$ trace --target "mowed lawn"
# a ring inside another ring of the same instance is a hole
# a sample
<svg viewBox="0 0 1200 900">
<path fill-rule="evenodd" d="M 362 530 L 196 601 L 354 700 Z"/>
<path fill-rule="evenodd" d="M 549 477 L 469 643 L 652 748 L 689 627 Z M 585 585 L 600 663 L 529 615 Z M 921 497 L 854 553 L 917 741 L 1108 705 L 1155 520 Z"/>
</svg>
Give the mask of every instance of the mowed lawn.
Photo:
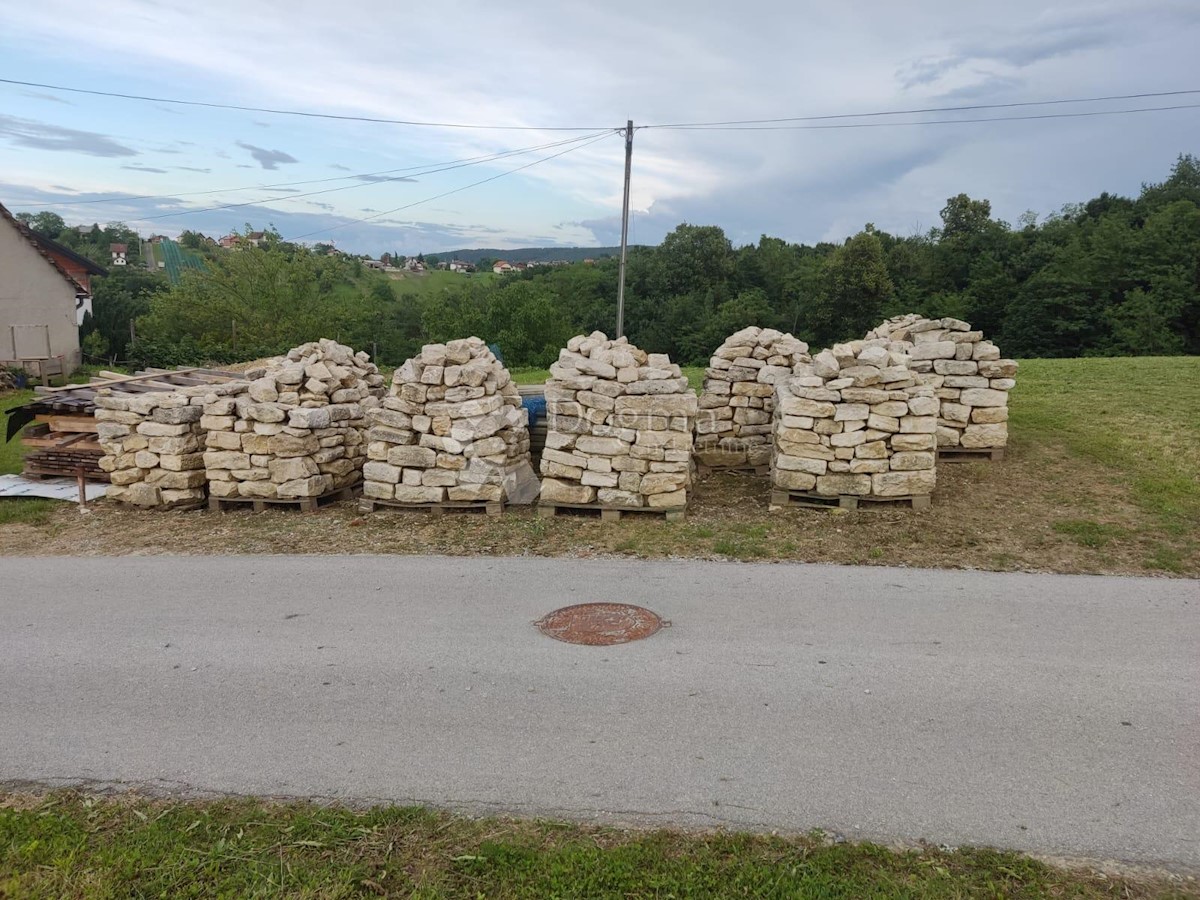
<svg viewBox="0 0 1200 900">
<path fill-rule="evenodd" d="M 843 842 L 821 834 L 789 838 L 749 834 L 628 831 L 555 822 L 463 818 L 416 808 L 382 807 L 361 811 L 302 803 L 279 804 L 240 800 L 185 803 L 59 793 L 44 796 L 0 794 L 0 896 L 17 898 L 254 897 L 350 898 L 380 897 L 453 898 L 766 898 L 1033 898 L 1175 898 L 1196 896 L 1195 880 L 1053 867 L 1015 853 L 981 849 L 943 850 L 931 847 L 895 851 L 875 845 Z"/>
<path fill-rule="evenodd" d="M 37 514 L 37 520 L 0 530 L 0 553 L 151 553 L 292 552 L 296 546 L 324 547 L 340 553 L 399 553 L 588 555 L 822 562 L 1065 572 L 1200 575 L 1200 358 L 1025 360 L 1011 397 L 1010 446 L 1005 460 L 940 465 L 933 509 L 925 512 L 894 508 L 845 512 L 796 509 L 768 512 L 769 482 L 763 477 L 715 475 L 698 482 L 686 522 L 668 523 L 653 517 L 627 517 L 614 524 L 571 515 L 541 520 L 531 508 L 513 507 L 497 518 L 383 512 L 361 517 L 353 503 L 330 507 L 314 516 L 294 516 L 291 511 L 145 514 L 98 505 L 84 518 L 66 506 Z M 545 382 L 545 370 L 517 370 L 513 378 L 524 385 Z M 700 388 L 702 369 L 686 369 L 693 387 Z M 11 470 L 15 459 L 11 446 L 5 458 Z M 10 502 L 0 500 L 0 523 Z"/>
</svg>

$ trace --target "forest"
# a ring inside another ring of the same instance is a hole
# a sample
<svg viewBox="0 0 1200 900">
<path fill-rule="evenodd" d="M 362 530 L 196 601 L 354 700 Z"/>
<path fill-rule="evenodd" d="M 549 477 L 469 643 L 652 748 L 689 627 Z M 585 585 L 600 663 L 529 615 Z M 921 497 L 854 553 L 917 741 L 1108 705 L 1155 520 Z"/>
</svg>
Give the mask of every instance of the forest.
<svg viewBox="0 0 1200 900">
<path fill-rule="evenodd" d="M 924 234 L 897 236 L 868 225 L 842 243 L 796 244 L 765 235 L 755 244 L 735 248 L 718 226 L 681 224 L 656 247 L 631 248 L 628 263 L 625 320 L 629 339 L 648 351 L 668 353 L 681 364 L 702 364 L 728 334 L 748 324 L 776 327 L 818 346 L 860 336 L 887 316 L 907 311 L 966 319 L 1016 358 L 1200 354 L 1200 160 L 1182 154 L 1164 181 L 1144 184 L 1137 198 L 1106 193 L 1041 220 L 1028 213 L 1014 225 L 992 217 L 989 201 L 958 194 L 941 209 L 941 226 Z M 529 270 L 487 282 L 471 281 L 442 293 L 419 294 L 352 259 L 281 242 L 276 236 L 261 247 L 236 252 L 209 250 L 207 266 L 171 288 L 157 275 L 132 267 L 100 280 L 95 290 L 95 317 L 85 325 L 85 351 L 105 359 L 157 365 L 220 363 L 273 354 L 318 336 L 329 336 L 374 353 L 382 364 L 397 365 L 426 343 L 475 334 L 499 345 L 509 366 L 546 366 L 572 334 L 615 328 L 618 264 L 615 258 Z"/>
</svg>

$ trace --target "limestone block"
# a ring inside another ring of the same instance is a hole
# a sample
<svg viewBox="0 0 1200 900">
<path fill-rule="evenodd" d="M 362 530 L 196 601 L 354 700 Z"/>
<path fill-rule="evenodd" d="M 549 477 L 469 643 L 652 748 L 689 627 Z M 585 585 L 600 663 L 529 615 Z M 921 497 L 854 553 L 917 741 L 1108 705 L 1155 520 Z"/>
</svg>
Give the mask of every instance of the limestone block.
<svg viewBox="0 0 1200 900">
<path fill-rule="evenodd" d="M 999 407 L 1006 406 L 1008 401 L 1008 392 L 986 388 L 973 388 L 963 390 L 959 401 L 964 405 L 972 407 Z"/>
<path fill-rule="evenodd" d="M 542 501 L 552 503 L 575 504 L 585 504 L 592 503 L 596 498 L 596 488 L 572 483 L 551 477 L 543 479 L 540 497 Z"/>
<path fill-rule="evenodd" d="M 933 468 L 915 471 L 893 471 L 870 475 L 872 495 L 883 497 L 891 497 L 915 495 L 926 495 L 933 492 L 936 486 L 936 474 Z"/>
<path fill-rule="evenodd" d="M 966 448 L 1003 447 L 1007 445 L 1007 423 L 997 424 L 974 424 L 968 425 L 962 434 L 961 445 Z"/>
</svg>

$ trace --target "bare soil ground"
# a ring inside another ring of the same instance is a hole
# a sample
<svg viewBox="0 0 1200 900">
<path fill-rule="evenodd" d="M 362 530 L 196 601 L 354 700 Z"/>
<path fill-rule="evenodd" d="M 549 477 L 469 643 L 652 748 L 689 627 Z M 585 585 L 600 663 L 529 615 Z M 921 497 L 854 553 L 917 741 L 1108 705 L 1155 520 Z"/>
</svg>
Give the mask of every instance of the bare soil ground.
<svg viewBox="0 0 1200 900">
<path fill-rule="evenodd" d="M 1010 444 L 1005 460 L 940 464 L 932 510 L 892 508 L 855 511 L 792 509 L 768 512 L 768 478 L 719 474 L 699 481 L 686 521 L 670 523 L 656 517 L 630 516 L 612 524 L 576 514 L 541 520 L 530 507 L 511 507 L 499 519 L 464 513 L 441 516 L 390 510 L 361 515 L 355 503 L 342 503 L 309 515 L 286 507 L 262 512 L 138 512 L 100 502 L 84 514 L 68 504 L 0 499 L 0 555 L 76 555 L 274 553 L 601 556 L 792 561 L 1082 573 L 1119 573 L 1200 576 L 1200 358 L 1028 360 L 1013 396 Z M 544 373 L 521 373 L 524 378 L 542 380 Z"/>
<path fill-rule="evenodd" d="M 1200 574 L 1200 559 L 1193 537 L 1161 530 L 1134 501 L 1119 474 L 1079 481 L 1076 462 L 1061 448 L 1017 442 L 1004 461 L 945 464 L 939 470 L 939 488 L 931 511 L 891 508 L 856 511 L 792 509 L 768 513 L 768 478 L 717 474 L 701 481 L 685 522 L 669 523 L 658 517 L 631 516 L 615 523 L 601 523 L 598 518 L 571 515 L 541 520 L 530 507 L 511 507 L 499 518 L 463 513 L 434 518 L 424 513 L 388 510 L 362 515 L 354 503 L 341 503 L 308 515 L 286 507 L 262 512 L 137 512 L 99 503 L 86 513 L 62 503 L 32 522 L 9 521 L 0 531 L 0 554 L 61 555 L 269 553 L 380 553 L 474 555 L 619 556 L 793 561 L 1083 573 Z"/>
</svg>

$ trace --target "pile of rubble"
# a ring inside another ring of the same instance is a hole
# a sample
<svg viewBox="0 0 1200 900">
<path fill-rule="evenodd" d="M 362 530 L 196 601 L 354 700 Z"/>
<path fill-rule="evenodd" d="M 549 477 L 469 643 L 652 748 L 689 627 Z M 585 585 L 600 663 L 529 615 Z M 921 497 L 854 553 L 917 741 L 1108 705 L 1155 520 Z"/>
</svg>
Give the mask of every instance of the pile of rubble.
<svg viewBox="0 0 1200 900">
<path fill-rule="evenodd" d="M 367 462 L 364 468 L 364 496 L 376 500 L 422 505 L 449 502 L 527 502 L 533 498 L 522 488 L 534 479 L 529 460 L 528 415 L 508 371 L 479 337 L 428 345 L 394 372 L 391 391 L 378 407 L 367 411 Z M 514 496 L 519 488 L 524 496 Z"/>
<path fill-rule="evenodd" d="M 248 381 L 219 386 L 204 397 L 203 415 L 198 426 L 207 433 L 203 458 L 211 496 L 226 499 L 295 500 L 318 497 L 351 487 L 360 482 L 365 455 L 363 432 L 366 426 L 365 414 L 377 405 L 385 381 L 367 355 L 328 339 L 303 345 L 246 373 Z"/>
<path fill-rule="evenodd" d="M 908 367 L 908 355 L 902 351 L 889 349 L 887 340 L 875 339 L 837 345 L 814 356 L 810 374 L 792 376 L 776 385 L 774 427 L 775 448 L 772 463 L 772 482 L 778 490 L 810 493 L 823 497 L 847 496 L 886 498 L 925 496 L 933 492 L 936 484 L 935 457 L 939 401 L 932 386 Z"/>
<path fill-rule="evenodd" d="M 1017 361 L 1002 358 L 999 348 L 964 321 L 951 318 L 930 319 L 910 314 L 889 319 L 867 335 L 868 340 L 883 340 L 890 351 L 908 355 L 912 370 L 920 374 L 922 383 L 934 387 L 941 404 L 937 435 L 938 447 L 945 448 L 982 449 L 1005 447 L 1007 443 L 1008 393 L 1015 385 Z"/>
<path fill-rule="evenodd" d="M 677 510 L 687 506 L 692 477 L 693 432 L 699 402 L 679 368 L 664 354 L 647 354 L 622 338 L 610 341 L 602 332 L 572 338 L 553 366 L 545 388 L 548 423 L 546 446 L 541 459 L 543 505 L 593 505 L 621 509 L 655 508 Z"/>
<path fill-rule="evenodd" d="M 752 326 L 732 334 L 714 353 L 707 368 L 696 421 L 695 453 L 701 464 L 710 468 L 729 468 L 765 466 L 770 462 L 774 385 L 796 373 L 797 367 L 809 364 L 808 345 L 789 334 Z"/>
<path fill-rule="evenodd" d="M 111 500 L 148 508 L 171 508 L 200 506 L 205 498 L 204 444 L 202 420 L 205 393 L 216 388 L 203 387 L 171 392 L 150 392 L 138 395 L 115 396 L 111 389 L 101 389 L 95 398 L 98 441 L 104 453 L 98 466 L 109 474 L 110 484 L 106 496 Z"/>
</svg>

